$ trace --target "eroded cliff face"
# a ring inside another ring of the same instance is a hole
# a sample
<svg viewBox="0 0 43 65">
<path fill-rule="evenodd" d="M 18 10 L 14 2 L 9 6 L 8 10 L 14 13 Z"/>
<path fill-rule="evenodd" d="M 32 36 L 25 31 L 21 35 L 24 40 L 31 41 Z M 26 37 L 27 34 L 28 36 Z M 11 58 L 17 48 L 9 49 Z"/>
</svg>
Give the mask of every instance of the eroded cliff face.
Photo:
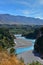
<svg viewBox="0 0 43 65">
<path fill-rule="evenodd" d="M 15 55 L 11 55 L 3 51 L 4 52 L 0 52 L 0 65 L 23 65 L 25 64 L 20 61 L 20 59 L 19 61 Z"/>
</svg>

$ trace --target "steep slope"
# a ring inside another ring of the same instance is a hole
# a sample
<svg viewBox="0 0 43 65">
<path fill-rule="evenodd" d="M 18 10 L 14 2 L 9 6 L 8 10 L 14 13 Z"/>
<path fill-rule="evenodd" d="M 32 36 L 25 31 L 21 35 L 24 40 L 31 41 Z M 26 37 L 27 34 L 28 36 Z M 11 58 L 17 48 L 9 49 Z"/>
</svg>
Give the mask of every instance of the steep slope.
<svg viewBox="0 0 43 65">
<path fill-rule="evenodd" d="M 4 52 L 1 51 L 0 54 L 0 65 L 24 65 L 24 63 L 23 63 L 19 60 L 15 57 L 17 56 L 12 55 L 14 56 L 10 56 L 7 52 L 2 51 Z"/>
</svg>

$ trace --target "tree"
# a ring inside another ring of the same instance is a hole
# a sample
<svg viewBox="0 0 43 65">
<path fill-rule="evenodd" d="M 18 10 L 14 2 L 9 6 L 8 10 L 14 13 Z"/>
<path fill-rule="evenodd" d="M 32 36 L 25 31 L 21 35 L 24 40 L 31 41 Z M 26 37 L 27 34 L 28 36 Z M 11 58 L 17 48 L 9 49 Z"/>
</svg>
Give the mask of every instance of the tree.
<svg viewBox="0 0 43 65">
<path fill-rule="evenodd" d="M 43 58 L 43 27 L 41 28 L 40 29 L 41 34 L 40 32 L 41 36 L 39 36 L 36 40 L 35 44 L 34 45 L 34 51 L 35 51 L 41 55 Z"/>
<path fill-rule="evenodd" d="M 34 50 L 39 53 L 43 53 L 43 36 L 39 37 L 36 41 L 34 46 Z"/>
<path fill-rule="evenodd" d="M 7 49 L 8 48 L 15 46 L 14 39 L 14 35 L 10 33 L 8 28 L 0 28 L 0 44 L 2 47 Z"/>
<path fill-rule="evenodd" d="M 14 54 L 15 53 L 15 49 L 13 48 L 11 48 L 10 51 L 11 54 Z"/>
</svg>

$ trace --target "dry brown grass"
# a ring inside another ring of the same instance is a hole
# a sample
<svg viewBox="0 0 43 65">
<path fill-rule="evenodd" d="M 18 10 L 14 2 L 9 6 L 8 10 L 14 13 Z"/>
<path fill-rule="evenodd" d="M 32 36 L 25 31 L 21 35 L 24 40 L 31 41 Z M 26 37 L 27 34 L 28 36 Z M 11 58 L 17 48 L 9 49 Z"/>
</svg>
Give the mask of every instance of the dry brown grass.
<svg viewBox="0 0 43 65">
<path fill-rule="evenodd" d="M 11 57 L 11 55 L 5 52 L 0 52 L 0 65 L 24 65 L 24 62 L 23 64 L 20 60 L 19 61 L 15 55 L 13 55 Z"/>
</svg>

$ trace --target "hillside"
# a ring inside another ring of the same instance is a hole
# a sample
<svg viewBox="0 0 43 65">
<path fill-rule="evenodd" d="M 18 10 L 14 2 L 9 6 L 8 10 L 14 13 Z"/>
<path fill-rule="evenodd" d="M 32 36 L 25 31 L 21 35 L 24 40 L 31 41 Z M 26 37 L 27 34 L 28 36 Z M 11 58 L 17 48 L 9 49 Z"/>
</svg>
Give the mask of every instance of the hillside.
<svg viewBox="0 0 43 65">
<path fill-rule="evenodd" d="M 13 33 L 12 35 L 9 31 L 9 29 L 5 28 L 0 28 L 0 65 L 25 65 L 19 60 L 18 60 L 16 55 L 15 55 L 16 52 L 14 51 L 16 50 L 10 47 L 12 47 L 15 46 L 14 39 Z M 8 50 L 6 49 L 10 48 L 11 48 L 10 50 L 9 54 L 8 51 Z M 14 54 L 13 54 L 13 53 L 14 53 Z"/>
<path fill-rule="evenodd" d="M 1 51 L 0 54 L 0 65 L 24 65 L 24 62 L 23 64 L 20 60 L 19 61 L 15 55 L 11 56 L 6 52 L 4 51 L 5 52 Z"/>
<path fill-rule="evenodd" d="M 31 25 L 43 25 L 43 20 L 36 18 L 29 17 L 21 16 L 16 16 L 8 14 L 0 14 L 0 24 L 24 24 L 28 25 L 26 24 Z"/>
</svg>

